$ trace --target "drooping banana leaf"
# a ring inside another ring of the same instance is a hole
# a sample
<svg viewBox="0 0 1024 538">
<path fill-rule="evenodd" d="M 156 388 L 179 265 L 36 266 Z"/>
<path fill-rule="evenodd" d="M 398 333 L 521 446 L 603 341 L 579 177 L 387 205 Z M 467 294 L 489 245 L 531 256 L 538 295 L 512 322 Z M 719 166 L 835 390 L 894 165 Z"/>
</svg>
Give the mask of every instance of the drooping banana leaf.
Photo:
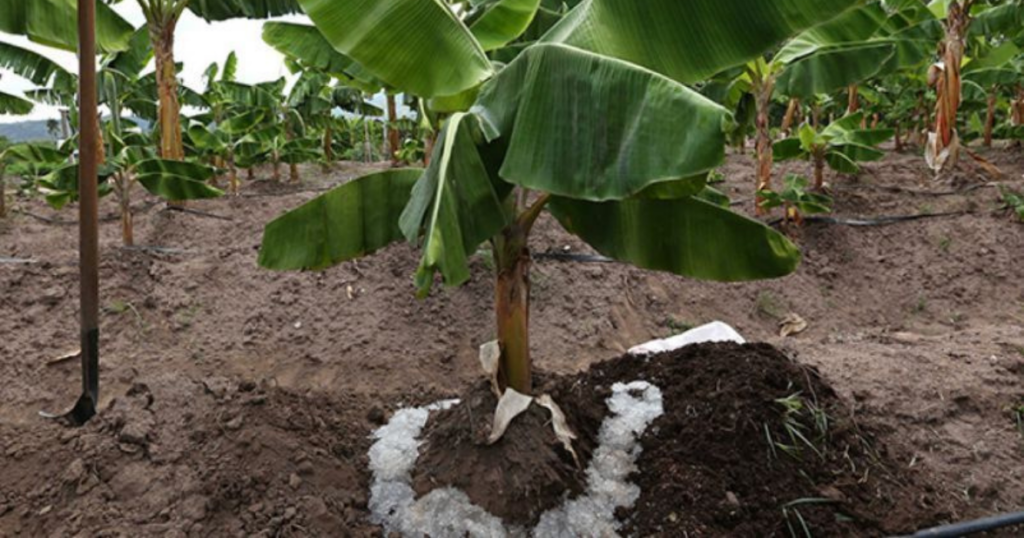
<svg viewBox="0 0 1024 538">
<path fill-rule="evenodd" d="M 544 37 L 544 41 L 562 43 L 625 60 L 648 68 L 684 83 L 696 83 L 728 68 L 742 64 L 764 52 L 785 39 L 834 18 L 856 4 L 859 0 L 783 0 L 761 1 L 739 0 L 654 0 L 634 1 L 612 0 L 584 0 Z"/>
<path fill-rule="evenodd" d="M 974 83 L 984 88 L 988 88 L 993 86 L 1012 85 L 1024 79 L 1024 74 L 1013 69 L 980 69 L 974 70 L 964 73 L 964 80 Z"/>
<path fill-rule="evenodd" d="M 540 0 L 499 0 L 488 9 L 482 16 L 471 25 L 470 29 L 484 51 L 489 51 L 500 48 L 513 41 L 525 32 L 530 25 L 540 5 Z"/>
<path fill-rule="evenodd" d="M 0 32 L 24 36 L 37 43 L 73 52 L 77 50 L 77 0 L 0 0 Z M 100 0 L 96 0 L 96 31 L 97 49 L 101 52 L 115 52 L 127 49 L 134 28 L 106 3 Z"/>
<path fill-rule="evenodd" d="M 849 10 L 829 21 L 811 28 L 801 33 L 795 40 L 804 40 L 825 45 L 830 44 L 862 42 L 874 37 L 888 20 L 888 15 L 885 8 L 880 1 L 874 0 Z"/>
<path fill-rule="evenodd" d="M 860 170 L 860 166 L 842 150 L 847 147 L 845 146 L 838 151 L 829 151 L 826 155 L 826 161 L 829 167 L 839 172 L 847 174 L 857 174 Z"/>
<path fill-rule="evenodd" d="M 331 74 L 344 74 L 356 64 L 351 58 L 335 50 L 315 26 L 275 21 L 263 24 L 263 40 L 276 50 L 286 56 L 294 58 L 309 66 Z"/>
<path fill-rule="evenodd" d="M 198 16 L 208 21 L 220 21 L 237 18 L 256 19 L 263 19 L 302 12 L 298 0 L 191 0 L 188 5 L 188 9 Z"/>
<path fill-rule="evenodd" d="M 10 94 L 0 92 L 0 114 L 24 115 L 29 113 L 33 110 L 34 106 L 32 102 Z"/>
<path fill-rule="evenodd" d="M 820 94 L 826 94 L 853 84 L 859 83 L 878 74 L 895 52 L 895 44 L 883 41 L 823 47 L 809 55 L 792 61 L 779 76 L 776 88 L 777 92 L 782 95 L 804 99 Z"/>
<path fill-rule="evenodd" d="M 394 169 L 365 176 L 338 187 L 277 218 L 266 226 L 259 255 L 259 264 L 263 267 L 276 270 L 321 270 L 345 261 L 361 257 L 402 239 L 403 235 L 398 225 L 399 216 L 408 202 L 413 186 L 424 171 L 417 169 Z"/>
<path fill-rule="evenodd" d="M 885 152 L 864 144 L 852 143 L 846 143 L 836 146 L 835 150 L 841 153 L 855 163 L 877 161 L 885 156 Z M 845 173 L 855 173 L 859 170 L 855 170 L 851 172 L 844 170 L 839 170 Z M 840 164 L 845 166 L 845 163 Z M 856 166 L 859 169 L 859 165 Z"/>
<path fill-rule="evenodd" d="M 1006 41 L 998 46 L 985 51 L 981 57 L 972 58 L 963 68 L 965 75 L 972 71 L 988 69 L 1006 68 L 1010 67 L 1010 63 L 1016 58 L 1020 57 L 1022 51 L 1013 41 Z"/>
<path fill-rule="evenodd" d="M 995 5 L 979 13 L 973 15 L 969 31 L 972 36 L 978 36 L 990 38 L 1000 36 L 1012 37 L 1024 33 L 1024 4 L 1012 1 L 1001 5 Z"/>
<path fill-rule="evenodd" d="M 79 169 L 77 164 L 66 164 L 38 179 L 36 183 L 38 191 L 43 194 L 47 203 L 55 209 L 61 209 L 68 203 L 78 200 L 79 191 L 78 186 Z M 100 168 L 97 185 L 99 197 L 103 197 L 111 193 L 113 189 L 107 180 L 111 171 L 105 167 Z"/>
<path fill-rule="evenodd" d="M 216 174 L 217 170 L 212 167 L 196 163 L 155 159 L 149 159 L 136 164 L 137 181 L 151 193 L 169 201 L 179 201 L 216 198 L 221 196 L 225 193 L 206 182 Z"/>
<path fill-rule="evenodd" d="M 111 59 L 106 68 L 115 70 L 132 78 L 138 78 L 152 59 L 154 54 L 151 44 L 149 31 L 147 27 L 142 27 L 133 34 L 126 49 Z"/>
<path fill-rule="evenodd" d="M 509 222 L 502 200 L 507 191 L 499 193 L 492 182 L 486 166 L 477 148 L 478 139 L 474 135 L 476 117 L 462 113 L 456 113 L 451 117 L 436 146 L 431 164 L 413 190 L 409 203 L 400 218 L 400 227 L 408 241 L 417 241 L 422 231 L 423 239 L 421 264 L 416 276 L 417 287 L 421 296 L 429 292 L 435 271 L 441 272 L 447 285 L 456 286 L 469 279 L 468 258 L 482 242 L 495 235 Z"/>
<path fill-rule="evenodd" d="M 0 68 L 4 68 L 26 79 L 39 86 L 47 86 L 53 78 L 59 74 L 72 79 L 74 76 L 57 63 L 42 55 L 30 50 L 4 42 L 0 42 Z"/>
<path fill-rule="evenodd" d="M 378 0 L 301 0 L 302 7 L 334 48 L 357 62 L 370 73 L 395 89 L 426 98 L 453 95 L 477 85 L 493 73 L 492 65 L 471 33 L 442 0 L 393 0 L 383 3 Z"/>
<path fill-rule="evenodd" d="M 688 198 L 669 200 L 631 199 L 614 202 L 591 202 L 553 197 L 549 206 L 551 212 L 567 230 L 581 238 L 602 254 L 647 269 L 666 271 L 693 278 L 721 281 L 739 281 L 781 277 L 794 271 L 801 259 L 797 248 L 784 236 L 760 223 L 703 200 Z"/>
<path fill-rule="evenodd" d="M 562 196 L 597 201 L 628 198 L 653 184 L 701 176 L 719 165 L 724 157 L 725 130 L 729 112 L 681 84 L 632 64 L 558 44 L 546 44 L 530 47 L 483 88 L 473 112 L 481 116 L 483 132 L 490 141 L 503 136 L 508 142 L 508 151 L 499 174 L 510 183 Z"/>
</svg>

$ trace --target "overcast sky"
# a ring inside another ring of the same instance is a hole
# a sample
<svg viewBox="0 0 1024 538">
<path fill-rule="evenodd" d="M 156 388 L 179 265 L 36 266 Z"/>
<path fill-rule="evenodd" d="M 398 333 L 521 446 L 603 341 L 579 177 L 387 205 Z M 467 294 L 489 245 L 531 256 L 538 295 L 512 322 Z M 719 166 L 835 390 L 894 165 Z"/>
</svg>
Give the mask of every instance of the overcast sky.
<svg viewBox="0 0 1024 538">
<path fill-rule="evenodd" d="M 252 83 L 272 80 L 288 74 L 281 55 L 264 43 L 261 38 L 262 21 L 234 20 L 223 22 L 208 23 L 186 11 L 181 20 L 176 33 L 175 53 L 177 61 L 184 62 L 183 78 L 186 84 L 198 90 L 203 88 L 202 73 L 214 61 L 221 63 L 233 49 L 238 55 L 238 81 Z M 75 55 L 34 44 L 23 38 L 0 33 L 0 40 L 35 50 L 56 61 L 71 72 L 77 72 L 77 61 Z M 34 85 L 0 67 L 0 91 L 17 95 Z M 0 115 L 0 123 L 33 119 L 44 119 L 58 116 L 55 108 L 37 105 L 32 114 L 27 116 Z M 137 28 L 145 22 L 137 2 L 129 1 L 118 4 L 115 9 Z M 280 20 L 309 21 L 303 15 L 286 17 Z M 152 62 L 148 70 L 153 69 Z"/>
</svg>

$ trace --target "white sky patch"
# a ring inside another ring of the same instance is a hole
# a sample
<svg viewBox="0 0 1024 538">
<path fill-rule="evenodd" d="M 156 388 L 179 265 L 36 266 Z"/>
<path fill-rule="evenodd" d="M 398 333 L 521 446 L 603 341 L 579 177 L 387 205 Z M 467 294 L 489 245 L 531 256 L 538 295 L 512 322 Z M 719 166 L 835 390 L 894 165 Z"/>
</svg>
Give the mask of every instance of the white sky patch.
<svg viewBox="0 0 1024 538">
<path fill-rule="evenodd" d="M 200 92 L 204 89 L 203 73 L 212 62 L 222 64 L 232 50 L 238 55 L 237 81 L 245 83 L 254 83 L 275 80 L 283 76 L 291 83 L 294 79 L 285 67 L 282 55 L 262 41 L 262 26 L 265 21 L 241 19 L 209 23 L 186 10 L 180 21 L 176 33 L 175 60 L 184 64 L 181 77 L 187 86 Z M 9 43 L 33 50 L 55 61 L 71 72 L 77 72 L 77 55 L 29 42 L 27 38 L 0 33 L 0 41 Z M 35 87 L 31 82 L 0 68 L 0 91 L 18 96 Z M 24 116 L 0 115 L 0 123 L 55 118 L 59 116 L 56 108 L 37 104 L 32 113 Z M 123 17 L 136 27 L 140 27 L 146 22 L 136 1 L 130 0 L 114 7 Z M 306 15 L 292 15 L 273 20 L 311 23 Z M 383 95 L 377 95 L 372 101 L 379 107 L 384 107 Z M 153 71 L 152 61 L 146 72 Z M 406 114 L 408 110 L 402 107 L 401 113 Z"/>
</svg>

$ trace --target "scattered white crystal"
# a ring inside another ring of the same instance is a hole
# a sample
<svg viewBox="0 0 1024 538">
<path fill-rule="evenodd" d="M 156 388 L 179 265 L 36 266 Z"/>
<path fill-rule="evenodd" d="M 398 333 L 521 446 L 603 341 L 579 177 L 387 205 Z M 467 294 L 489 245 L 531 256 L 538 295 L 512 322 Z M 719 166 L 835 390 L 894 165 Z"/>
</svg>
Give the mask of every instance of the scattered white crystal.
<svg viewBox="0 0 1024 538">
<path fill-rule="evenodd" d="M 610 415 L 603 420 L 598 439 L 599 444 L 587 470 L 587 487 L 583 495 L 545 513 L 531 533 L 521 528 L 506 528 L 500 520 L 472 503 L 463 492 L 450 488 L 437 489 L 417 500 L 411 485 L 411 473 L 419 454 L 419 437 L 431 411 L 451 407 L 455 402 L 451 401 L 427 407 L 401 410 L 392 417 L 391 421 L 372 434 L 378 440 L 370 449 L 370 469 L 374 476 L 369 504 L 372 521 L 383 526 L 386 534 L 395 533 L 412 538 L 460 538 L 464 536 L 479 538 L 525 537 L 552 538 L 587 536 L 615 537 L 620 524 L 615 517 L 615 509 L 633 507 L 640 494 L 640 488 L 627 482 L 627 478 L 636 468 L 636 461 L 641 451 L 639 438 L 650 424 L 663 413 L 662 392 L 644 380 L 628 384 L 618 383 L 612 387 L 613 395 L 607 399 Z"/>
</svg>

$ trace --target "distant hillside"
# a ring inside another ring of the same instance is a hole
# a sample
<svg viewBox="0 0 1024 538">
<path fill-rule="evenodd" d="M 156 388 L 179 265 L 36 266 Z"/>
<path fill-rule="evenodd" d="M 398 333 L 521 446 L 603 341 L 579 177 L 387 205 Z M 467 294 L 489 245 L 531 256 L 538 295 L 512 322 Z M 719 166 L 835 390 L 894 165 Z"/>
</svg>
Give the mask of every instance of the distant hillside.
<svg viewBox="0 0 1024 538">
<path fill-rule="evenodd" d="M 54 139 L 47 130 L 46 125 L 46 120 L 35 120 L 10 123 L 0 123 L 0 135 L 9 139 L 13 142 L 20 142 L 46 140 L 52 140 Z"/>
<path fill-rule="evenodd" d="M 0 137 L 5 137 L 15 143 L 33 141 L 56 140 L 47 130 L 46 126 L 47 120 L 32 120 L 10 123 L 0 123 Z M 149 122 L 140 118 L 128 118 L 133 121 L 144 131 L 149 130 Z"/>
</svg>

